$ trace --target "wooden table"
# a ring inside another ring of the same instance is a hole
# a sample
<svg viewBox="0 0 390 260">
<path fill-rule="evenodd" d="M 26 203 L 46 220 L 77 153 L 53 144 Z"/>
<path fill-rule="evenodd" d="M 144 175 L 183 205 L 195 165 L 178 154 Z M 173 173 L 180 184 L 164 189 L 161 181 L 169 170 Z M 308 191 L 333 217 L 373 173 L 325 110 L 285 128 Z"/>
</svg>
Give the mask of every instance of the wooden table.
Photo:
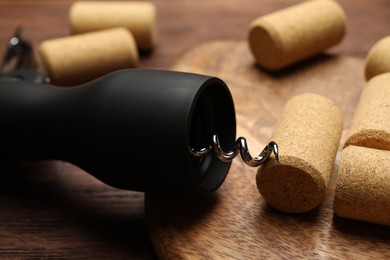
<svg viewBox="0 0 390 260">
<path fill-rule="evenodd" d="M 120 190 L 107 186 L 76 167 L 65 162 L 52 161 L 52 162 L 21 163 L 1 166 L 0 170 L 2 177 L 0 184 L 0 258 L 16 259 L 25 258 L 79 258 L 154 259 L 158 257 L 150 241 L 144 215 L 144 194 L 139 192 Z M 169 69 L 183 55 L 200 44 L 216 40 L 245 40 L 249 23 L 256 17 L 298 2 L 297 0 L 254 0 L 236 1 L 232 0 L 192 1 L 159 0 L 154 2 L 158 10 L 158 44 L 153 52 L 142 57 L 140 67 L 147 68 Z M 17 26 L 23 26 L 23 35 L 37 47 L 42 40 L 69 35 L 67 15 L 71 1 L 65 0 L 56 1 L 42 0 L 30 1 L 16 0 L 0 0 L 0 50 L 4 51 L 9 38 Z M 341 3 L 345 8 L 348 18 L 347 35 L 341 44 L 331 49 L 331 53 L 363 58 L 376 41 L 389 34 L 390 12 L 390 2 L 386 0 L 362 0 L 354 1 L 342 0 Z"/>
</svg>

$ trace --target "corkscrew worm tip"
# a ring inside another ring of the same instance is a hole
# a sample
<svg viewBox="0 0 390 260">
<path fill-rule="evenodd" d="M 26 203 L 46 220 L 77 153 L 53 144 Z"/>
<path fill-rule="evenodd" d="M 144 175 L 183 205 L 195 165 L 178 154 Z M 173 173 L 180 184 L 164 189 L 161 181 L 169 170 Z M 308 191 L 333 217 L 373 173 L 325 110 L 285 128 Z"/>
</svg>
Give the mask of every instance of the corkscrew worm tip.
<svg viewBox="0 0 390 260">
<path fill-rule="evenodd" d="M 273 141 L 272 141 L 268 144 L 269 148 L 270 146 L 274 154 L 276 161 L 279 162 L 279 151 L 277 143 Z"/>
</svg>

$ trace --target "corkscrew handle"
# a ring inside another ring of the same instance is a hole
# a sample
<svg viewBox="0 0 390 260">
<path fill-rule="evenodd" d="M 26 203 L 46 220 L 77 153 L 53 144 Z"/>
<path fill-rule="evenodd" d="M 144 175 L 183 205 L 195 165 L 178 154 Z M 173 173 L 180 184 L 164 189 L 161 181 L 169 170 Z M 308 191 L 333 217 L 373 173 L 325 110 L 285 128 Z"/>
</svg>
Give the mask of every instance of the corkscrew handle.
<svg viewBox="0 0 390 260">
<path fill-rule="evenodd" d="M 232 97 L 226 84 L 219 78 L 189 73 L 153 70 L 129 69 L 112 73 L 83 85 L 66 88 L 9 78 L 0 79 L 0 160 L 63 160 L 74 164 L 109 185 L 124 189 L 154 192 L 187 192 L 195 191 L 207 193 L 215 190 L 223 183 L 231 163 L 221 162 L 213 152 L 204 157 L 194 157 L 188 151 L 188 147 L 199 149 L 208 145 L 210 133 L 218 133 L 223 143 L 220 145 L 226 149 L 234 145 L 236 132 L 235 112 Z"/>
</svg>

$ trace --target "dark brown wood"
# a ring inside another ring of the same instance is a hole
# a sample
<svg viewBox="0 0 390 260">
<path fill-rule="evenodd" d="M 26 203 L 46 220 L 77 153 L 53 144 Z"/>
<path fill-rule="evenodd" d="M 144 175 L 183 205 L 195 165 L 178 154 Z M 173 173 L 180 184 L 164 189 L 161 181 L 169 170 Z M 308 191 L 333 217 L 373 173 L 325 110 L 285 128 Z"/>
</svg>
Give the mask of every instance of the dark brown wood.
<svg viewBox="0 0 390 260">
<path fill-rule="evenodd" d="M 247 220 L 242 221 L 243 232 L 232 235 L 239 245 L 248 233 L 263 234 L 268 241 L 254 241 L 267 244 L 267 248 L 275 247 L 285 249 L 297 244 L 295 239 L 291 237 L 291 244 L 278 244 L 271 234 L 276 232 L 275 226 L 285 225 L 299 230 L 303 226 L 319 226 L 315 219 L 322 214 L 308 215 L 297 221 L 295 217 L 281 215 L 267 208 L 263 208 L 252 202 L 259 199 L 253 188 L 253 169 L 240 165 L 237 159 L 226 182 L 217 194 L 237 193 L 225 202 L 224 196 L 216 195 L 214 199 L 198 202 L 183 200 L 169 204 L 170 199 L 161 197 L 162 203 L 166 206 L 162 212 L 167 212 L 166 218 L 183 213 L 192 224 L 184 226 L 178 217 L 179 229 L 191 239 L 184 243 L 192 246 L 194 250 L 171 252 L 178 245 L 170 240 L 156 241 L 156 225 L 151 225 L 151 234 L 157 253 L 157 257 L 150 241 L 144 215 L 144 193 L 120 190 L 109 187 L 77 168 L 64 162 L 25 163 L 10 165 L 2 164 L 0 168 L 1 179 L 0 186 L 0 259 L 39 258 L 81 258 L 152 259 L 162 256 L 202 257 L 196 242 L 205 235 L 193 232 L 197 222 L 209 224 L 204 220 L 220 200 L 226 204 L 241 204 L 241 208 L 229 208 L 219 225 L 228 228 L 234 212 L 241 210 L 258 217 L 258 224 L 266 218 L 275 220 L 275 225 L 266 225 L 261 229 L 246 229 Z M 223 0 L 197 1 L 155 0 L 158 11 L 158 43 L 154 51 L 142 56 L 140 67 L 169 69 L 189 51 L 201 44 L 223 39 L 245 41 L 249 23 L 258 16 L 299 2 L 298 0 L 249 0 L 243 1 Z M 17 26 L 22 26 L 24 36 L 33 43 L 35 51 L 41 41 L 69 35 L 68 10 L 72 0 L 0 0 L 0 55 L 4 51 L 9 38 Z M 390 4 L 389 0 L 361 0 L 357 1 L 341 0 L 348 16 L 347 35 L 341 44 L 331 49 L 330 53 L 343 56 L 342 61 L 354 66 L 360 64 L 371 46 L 379 39 L 389 34 Z M 286 97 L 291 94 L 291 88 L 285 86 L 275 91 L 270 89 L 273 99 L 263 100 L 264 94 L 249 88 L 234 93 L 238 99 L 246 102 L 237 104 L 240 122 L 246 121 L 251 127 L 241 129 L 244 136 L 252 136 L 250 148 L 254 150 L 265 141 L 278 111 L 283 102 L 279 95 Z M 299 247 L 303 252 L 315 254 L 346 250 L 339 258 L 345 258 L 354 244 L 364 244 L 361 239 L 366 237 L 382 246 L 385 240 L 381 237 L 387 230 L 377 234 L 377 228 L 359 223 L 353 224 L 340 220 L 336 222 L 326 222 L 339 228 L 329 233 L 323 232 L 315 233 L 319 240 L 305 240 L 306 244 Z M 230 61 L 232 67 L 238 57 L 231 57 L 229 61 L 223 58 L 219 61 L 199 61 L 201 66 L 186 64 L 207 74 L 217 73 L 212 63 L 220 64 L 225 70 Z M 242 74 L 244 67 L 229 75 L 223 75 L 232 88 L 257 81 Z M 345 243 L 334 248 L 328 248 L 314 241 L 332 240 L 341 237 Z M 243 111 L 257 108 L 259 99 L 265 111 L 256 118 L 246 116 Z M 191 204 L 195 205 L 191 212 L 183 212 L 174 206 Z M 161 231 L 167 230 L 168 220 L 164 223 L 158 214 L 157 220 Z M 307 228 L 297 233 L 304 237 L 311 237 Z M 363 256 L 377 247 L 368 243 Z M 318 212 L 327 211 L 326 221 L 331 219 L 327 205 Z M 361 75 L 355 71 L 349 71 L 357 75 L 357 83 L 361 84 Z M 229 238 L 215 236 L 211 239 L 222 241 Z M 165 245 L 169 251 L 172 255 L 163 254 Z M 292 86 L 286 76 L 283 84 Z M 236 178 L 245 182 L 233 184 Z M 147 166 L 133 166 L 139 168 L 147 170 Z M 251 190 L 236 190 L 248 186 Z M 242 248 L 250 253 L 251 248 Z M 262 131 L 263 125 L 269 126 Z M 247 194 L 250 199 L 245 203 Z M 284 234 L 290 234 L 283 228 Z"/>
<path fill-rule="evenodd" d="M 316 210 L 303 214 L 286 214 L 273 209 L 266 203 L 257 190 L 255 176 L 257 170 L 246 165 L 238 158 L 235 159 L 226 180 L 219 190 L 210 198 L 194 198 L 189 201 L 182 198 L 146 194 L 146 215 L 151 237 L 159 256 L 163 259 L 169 259 L 173 256 L 180 258 L 192 256 L 208 259 L 261 259 L 285 257 L 287 259 L 321 259 L 325 258 L 356 259 L 378 258 L 385 259 L 390 257 L 390 231 L 389 227 L 342 219 L 335 217 L 332 209 L 338 162 L 342 146 L 353 115 L 353 112 L 365 82 L 362 71 L 364 60 L 353 57 L 325 54 L 294 66 L 287 71 L 270 74 L 256 66 L 250 53 L 246 42 L 230 41 L 217 41 L 197 47 L 182 57 L 172 69 L 191 72 L 208 73 L 224 78 L 230 89 L 235 101 L 237 116 L 237 136 L 245 136 L 252 154 L 258 153 L 267 144 L 281 109 L 286 102 L 295 95 L 303 93 L 315 93 L 329 98 L 342 109 L 344 120 L 344 129 L 326 201 Z"/>
<path fill-rule="evenodd" d="M 118 190 L 101 183 L 88 174 L 70 164 L 63 162 L 50 162 L 24 163 L 6 165 L 2 162 L 0 189 L 0 203 L 1 207 L 0 220 L 0 259 L 50 258 L 98 259 L 107 258 L 130 259 L 135 257 L 149 259 L 154 259 L 154 251 L 149 242 L 143 214 L 143 206 L 144 194 L 135 192 Z"/>
</svg>

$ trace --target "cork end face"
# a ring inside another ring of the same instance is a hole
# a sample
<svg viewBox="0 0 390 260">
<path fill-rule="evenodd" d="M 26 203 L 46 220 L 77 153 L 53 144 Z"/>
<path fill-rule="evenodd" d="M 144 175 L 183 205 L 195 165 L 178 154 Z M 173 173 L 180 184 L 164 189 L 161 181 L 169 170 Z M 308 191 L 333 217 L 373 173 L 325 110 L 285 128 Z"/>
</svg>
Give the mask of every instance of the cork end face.
<svg viewBox="0 0 390 260">
<path fill-rule="evenodd" d="M 267 162 L 264 166 L 259 168 L 256 177 L 256 182 L 258 190 L 267 203 L 278 210 L 290 213 L 303 213 L 314 209 L 320 205 L 324 200 L 326 195 L 326 184 L 320 173 L 311 165 L 299 158 L 293 157 L 280 157 L 279 163 L 273 160 Z"/>
<path fill-rule="evenodd" d="M 127 28 L 121 27 L 116 28 L 112 29 L 112 31 L 116 30 L 117 32 L 122 34 L 123 39 L 127 39 L 127 44 L 123 46 L 124 47 L 126 46 L 128 49 L 129 56 L 130 58 L 126 61 L 128 61 L 128 65 L 124 65 L 124 68 L 135 68 L 139 67 L 140 61 L 136 40 L 131 32 L 126 29 Z"/>
<path fill-rule="evenodd" d="M 268 31 L 259 21 L 254 21 L 250 28 L 248 38 L 249 45 L 250 49 L 258 64 L 262 67 L 270 71 L 276 71 L 285 67 L 284 61 L 283 54 L 280 50 L 281 48 L 278 43 L 273 40 L 276 38 L 271 35 L 272 32 Z"/>
<path fill-rule="evenodd" d="M 367 81 L 376 76 L 383 73 L 390 72 L 390 36 L 386 36 L 388 37 L 383 38 L 373 45 L 367 55 L 365 62 L 365 77 Z"/>
<path fill-rule="evenodd" d="M 390 150 L 390 132 L 374 129 L 363 129 L 348 137 L 348 138 L 343 147 L 344 148 L 345 148 L 349 146 L 357 146 L 377 149 L 386 150 Z"/>
<path fill-rule="evenodd" d="M 68 12 L 68 17 L 70 33 L 72 35 L 79 33 L 77 30 L 77 18 L 78 20 L 77 14 L 78 16 L 77 11 L 79 3 L 79 1 L 74 1 L 70 6 Z"/>
</svg>

